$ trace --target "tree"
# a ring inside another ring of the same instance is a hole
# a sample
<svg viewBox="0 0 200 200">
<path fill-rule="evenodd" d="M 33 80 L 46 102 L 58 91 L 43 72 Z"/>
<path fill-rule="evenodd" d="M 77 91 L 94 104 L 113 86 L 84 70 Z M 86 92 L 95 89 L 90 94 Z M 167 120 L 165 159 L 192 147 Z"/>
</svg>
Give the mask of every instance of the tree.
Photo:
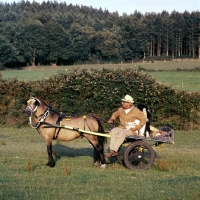
<svg viewBox="0 0 200 200">
<path fill-rule="evenodd" d="M 91 61 L 92 58 L 92 54 L 95 54 L 96 53 L 95 44 L 95 38 L 96 32 L 93 27 L 85 26 L 81 28 L 83 29 L 82 30 L 87 40 L 87 46 L 88 56 Z"/>
<path fill-rule="evenodd" d="M 136 12 L 134 14 L 129 17 L 125 15 L 124 14 L 122 18 L 123 30 L 123 35 L 126 41 L 127 46 L 133 53 L 133 57 L 138 58 L 139 58 L 143 55 L 147 48 L 147 43 L 146 30 L 145 32 L 146 27 L 145 23 L 144 18 L 140 13 Z"/>
<path fill-rule="evenodd" d="M 64 61 L 71 60 L 71 43 L 68 32 L 64 30 L 64 28 L 55 21 L 53 20 L 46 24 L 45 29 L 46 42 L 48 49 L 48 54 L 49 62 L 52 63 L 62 62 Z"/>
<path fill-rule="evenodd" d="M 6 65 L 11 65 L 17 61 L 17 57 L 16 53 L 17 51 L 14 46 L 7 41 L 3 36 L 0 36 L 0 63 L 5 66 Z"/>
<path fill-rule="evenodd" d="M 146 35 L 148 42 L 149 45 L 148 52 L 151 57 L 154 56 L 155 50 L 155 26 L 156 14 L 152 12 L 153 13 L 146 13 L 145 15 L 146 31 L 145 30 L 146 34 Z"/>
<path fill-rule="evenodd" d="M 133 51 L 128 47 L 126 39 L 124 36 L 122 28 L 119 26 L 113 25 L 112 30 L 111 28 L 112 34 L 113 32 L 117 41 L 117 43 L 116 43 L 118 50 L 119 48 L 119 53 L 118 58 L 120 58 L 122 60 L 129 61 L 127 60 L 132 60 L 133 58 Z"/>
<path fill-rule="evenodd" d="M 185 27 L 184 20 L 183 16 L 179 13 L 175 11 L 173 11 L 171 15 L 171 16 L 174 21 L 173 27 L 175 40 L 175 55 L 179 57 L 181 56 L 183 51 L 182 47 L 183 37 L 183 28 Z"/>
<path fill-rule="evenodd" d="M 172 21 L 171 21 L 169 13 L 165 11 L 164 10 L 161 14 L 162 28 L 162 49 L 163 47 L 162 52 L 167 58 L 169 55 L 170 41 L 171 33 L 172 25 Z"/>
<path fill-rule="evenodd" d="M 74 61 L 87 60 L 88 58 L 87 40 L 87 39 L 80 25 L 76 23 L 73 23 L 71 26 L 70 31 L 69 29 L 71 44 L 71 49 Z"/>
<path fill-rule="evenodd" d="M 98 58 L 109 59 L 114 59 L 119 57 L 119 53 L 118 44 L 117 40 L 114 34 L 108 30 L 107 29 L 103 29 L 102 31 L 97 32 L 96 36 L 95 37 L 96 49 L 100 57 Z"/>
<path fill-rule="evenodd" d="M 31 63 L 34 67 L 37 57 L 37 62 L 39 62 L 43 60 L 46 55 L 45 54 L 45 43 L 44 30 L 43 26 L 40 21 L 34 20 L 28 20 L 23 23 L 24 24 L 21 23 L 18 27 L 15 34 L 13 38 L 13 45 L 14 45 L 19 48 L 19 55 L 23 55 L 24 59 L 25 59 L 26 63 Z"/>
</svg>

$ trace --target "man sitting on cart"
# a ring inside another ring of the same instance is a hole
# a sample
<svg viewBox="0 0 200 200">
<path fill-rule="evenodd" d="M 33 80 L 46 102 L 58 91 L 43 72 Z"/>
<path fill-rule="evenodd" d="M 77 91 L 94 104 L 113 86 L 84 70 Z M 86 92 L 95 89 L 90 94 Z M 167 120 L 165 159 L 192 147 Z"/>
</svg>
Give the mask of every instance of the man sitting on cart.
<svg viewBox="0 0 200 200">
<path fill-rule="evenodd" d="M 117 111 L 113 113 L 111 117 L 108 121 L 108 123 L 112 124 L 118 117 L 120 123 L 118 127 L 113 128 L 110 133 L 111 137 L 110 146 L 110 152 L 106 154 L 106 157 L 109 158 L 113 156 L 118 156 L 119 154 L 119 149 L 126 137 L 139 134 L 139 130 L 146 124 L 146 118 L 143 112 L 133 105 L 134 102 L 132 97 L 130 95 L 126 95 L 122 100 L 121 98 L 122 103 L 122 107 L 120 107 Z"/>
</svg>

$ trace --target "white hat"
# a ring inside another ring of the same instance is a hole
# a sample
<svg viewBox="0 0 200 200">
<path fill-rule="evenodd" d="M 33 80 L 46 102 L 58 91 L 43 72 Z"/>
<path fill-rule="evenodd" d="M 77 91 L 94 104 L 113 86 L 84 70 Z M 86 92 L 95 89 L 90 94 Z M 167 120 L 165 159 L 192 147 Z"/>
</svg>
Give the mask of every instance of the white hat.
<svg viewBox="0 0 200 200">
<path fill-rule="evenodd" d="M 126 95 L 123 100 L 122 98 L 121 101 L 132 103 L 134 103 L 134 102 L 133 98 L 129 95 Z"/>
</svg>

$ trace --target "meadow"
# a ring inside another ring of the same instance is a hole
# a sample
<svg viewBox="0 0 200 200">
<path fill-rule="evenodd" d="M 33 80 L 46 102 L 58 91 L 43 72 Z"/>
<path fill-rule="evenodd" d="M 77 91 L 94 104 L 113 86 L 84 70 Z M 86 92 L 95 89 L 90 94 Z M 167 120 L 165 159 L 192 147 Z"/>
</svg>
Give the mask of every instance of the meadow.
<svg viewBox="0 0 200 200">
<path fill-rule="evenodd" d="M 42 137 L 38 135 L 37 131 L 27 125 L 20 128 L 13 127 L 1 126 L 0 132 L 0 199 L 5 200 L 39 199 L 44 200 L 61 200 L 66 199 L 85 200 L 122 199 L 133 200 L 137 199 L 160 200 L 196 200 L 200 199 L 200 193 L 199 189 L 200 181 L 200 153 L 199 148 L 200 134 L 199 130 L 187 132 L 185 131 L 175 131 L 175 144 L 163 144 L 165 146 L 153 147 L 156 153 L 156 158 L 154 163 L 149 170 L 134 171 L 129 169 L 117 162 L 114 158 L 107 161 L 108 166 L 105 170 L 93 166 L 93 150 L 91 146 L 85 138 L 79 139 L 69 142 L 63 142 L 53 141 L 53 151 L 56 162 L 55 168 L 46 167 L 47 159 L 46 145 Z M 24 69 L 6 70 L 0 72 L 5 79 L 17 77 L 21 81 L 25 81 L 46 79 L 53 75 L 61 73 L 67 73 L 72 70 L 80 68 L 90 69 L 93 68 L 113 68 L 132 67 L 138 70 L 138 66 L 156 71 L 147 72 L 160 81 L 172 86 L 177 89 L 200 92 L 200 76 L 199 72 L 179 71 L 175 69 L 193 69 L 200 66 L 200 61 L 183 62 L 163 62 L 145 63 L 125 65 L 121 64 L 115 65 L 89 65 L 50 67 L 28 67 Z M 109 138 L 105 148 L 105 153 L 108 149 L 110 139 Z M 159 69 L 165 70 L 160 73 Z M 120 153 L 123 154 L 123 147 Z"/>
<path fill-rule="evenodd" d="M 20 81 L 27 81 L 47 79 L 51 76 L 62 73 L 68 73 L 74 70 L 83 68 L 88 70 L 93 69 L 99 69 L 108 68 L 112 69 L 125 68 L 133 68 L 137 71 L 139 67 L 149 70 L 153 70 L 155 71 L 145 72 L 154 77 L 159 81 L 169 86 L 171 86 L 175 89 L 188 91 L 195 92 L 200 92 L 200 71 L 195 72 L 193 71 L 180 71 L 183 70 L 188 70 L 198 68 L 200 67 L 200 61 L 180 61 L 176 62 L 172 61 L 148 63 L 144 63 L 122 64 L 115 64 L 87 65 L 80 65 L 62 66 L 54 67 L 44 66 L 34 67 L 18 68 L 11 70 L 4 70 L 0 72 L 3 76 L 3 78 L 7 79 L 16 78 Z M 158 71 L 162 69 L 164 71 Z"/>
<path fill-rule="evenodd" d="M 93 160 L 92 157 L 93 151 L 91 146 L 84 138 L 75 140 L 70 142 L 63 142 L 53 141 L 53 151 L 56 162 L 55 168 L 50 168 L 45 166 L 47 159 L 46 146 L 44 140 L 38 135 L 37 131 L 28 127 L 19 128 L 1 127 L 0 134 L 0 167 L 1 171 L 0 182 L 0 199 L 4 200 L 29 199 L 42 199 L 54 200 L 73 199 L 80 200 L 85 199 L 90 200 L 94 199 L 98 200 L 109 199 L 128 199 L 132 200 L 137 199 L 143 199 L 178 200 L 176 199 L 186 200 L 191 199 L 196 200 L 200 198 L 199 183 L 200 185 L 200 154 L 199 147 L 200 135 L 198 131 L 187 132 L 179 131 L 175 133 L 175 144 L 166 144 L 162 147 L 154 147 L 156 154 L 156 158 L 154 163 L 149 170 L 134 171 L 129 169 L 118 163 L 115 159 L 107 160 L 108 166 L 106 169 L 95 168 L 92 164 Z M 104 149 L 107 151 L 109 139 Z"/>
</svg>

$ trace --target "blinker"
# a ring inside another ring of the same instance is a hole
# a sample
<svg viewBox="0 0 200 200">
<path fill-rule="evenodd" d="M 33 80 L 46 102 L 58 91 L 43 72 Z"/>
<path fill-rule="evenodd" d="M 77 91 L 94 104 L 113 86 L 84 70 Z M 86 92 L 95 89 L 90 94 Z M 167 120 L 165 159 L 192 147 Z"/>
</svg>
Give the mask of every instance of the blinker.
<svg viewBox="0 0 200 200">
<path fill-rule="evenodd" d="M 31 103 L 32 100 L 30 98 L 27 102 L 27 104 Z"/>
</svg>

